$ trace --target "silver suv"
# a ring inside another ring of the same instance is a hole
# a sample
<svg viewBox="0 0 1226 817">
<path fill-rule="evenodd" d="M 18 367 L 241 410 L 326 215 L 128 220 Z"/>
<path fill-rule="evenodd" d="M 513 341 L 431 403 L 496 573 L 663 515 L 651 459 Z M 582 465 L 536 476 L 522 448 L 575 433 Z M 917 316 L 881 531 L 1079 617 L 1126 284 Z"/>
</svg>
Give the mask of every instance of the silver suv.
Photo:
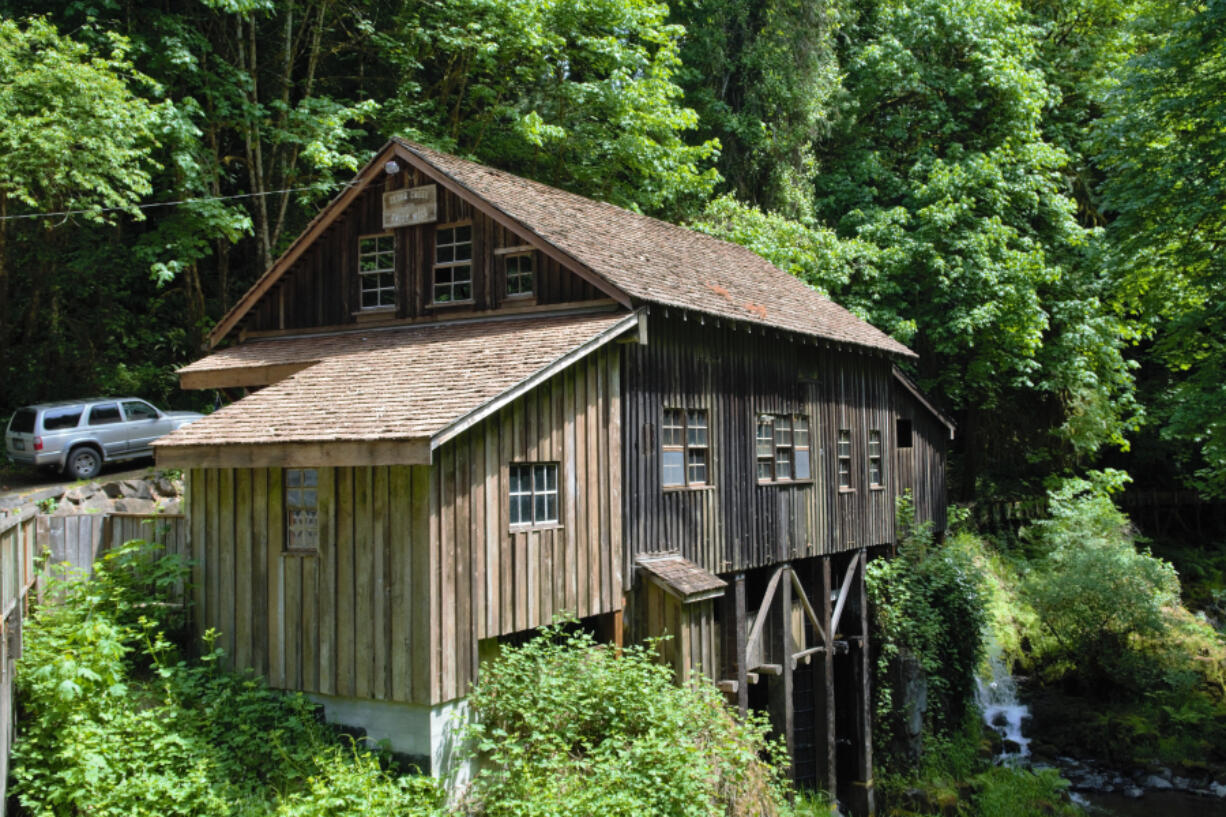
<svg viewBox="0 0 1226 817">
<path fill-rule="evenodd" d="M 90 479 L 99 472 L 103 463 L 153 455 L 150 442 L 203 416 L 194 412 L 163 412 L 145 401 L 134 398 L 91 398 L 83 400 L 38 404 L 18 409 L 10 420 L 5 438 L 8 456 L 17 462 L 58 468 L 77 479 Z"/>
</svg>

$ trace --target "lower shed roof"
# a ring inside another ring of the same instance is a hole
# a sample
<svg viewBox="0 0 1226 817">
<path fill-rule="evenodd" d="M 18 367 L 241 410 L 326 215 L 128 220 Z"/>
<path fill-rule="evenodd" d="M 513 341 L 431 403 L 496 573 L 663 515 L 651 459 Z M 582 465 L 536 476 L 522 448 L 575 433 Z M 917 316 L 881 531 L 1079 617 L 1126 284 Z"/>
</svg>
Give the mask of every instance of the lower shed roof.
<svg viewBox="0 0 1226 817">
<path fill-rule="evenodd" d="M 637 314 L 621 312 L 410 327 L 401 329 L 251 342 L 207 357 L 181 370 L 184 374 L 258 369 L 283 373 L 280 380 L 156 441 L 154 445 L 160 464 L 182 467 L 209 466 L 428 464 L 432 448 L 637 324 Z"/>
</svg>

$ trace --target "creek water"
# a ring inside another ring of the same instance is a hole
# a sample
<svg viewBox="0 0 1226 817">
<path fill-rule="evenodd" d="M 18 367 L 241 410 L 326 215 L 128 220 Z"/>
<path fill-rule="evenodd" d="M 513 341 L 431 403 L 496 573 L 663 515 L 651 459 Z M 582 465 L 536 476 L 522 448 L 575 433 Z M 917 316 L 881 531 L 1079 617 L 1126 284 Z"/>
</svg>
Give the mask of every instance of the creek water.
<svg viewBox="0 0 1226 817">
<path fill-rule="evenodd" d="M 1150 789 L 1137 798 L 1116 792 L 1082 791 L 1073 793 L 1073 799 L 1091 817 L 1151 817 L 1155 815 L 1169 815 L 1173 817 L 1226 817 L 1226 798 L 1208 797 L 1182 791 Z M 1030 714 L 1029 707 L 1018 700 L 1016 682 L 1003 661 L 993 657 L 990 661 L 992 676 L 989 680 L 977 679 L 977 699 L 986 725 L 1001 735 L 1003 747 L 995 762 L 1004 765 L 1028 765 L 1030 761 L 1030 739 L 1024 735 L 1023 727 Z"/>
</svg>

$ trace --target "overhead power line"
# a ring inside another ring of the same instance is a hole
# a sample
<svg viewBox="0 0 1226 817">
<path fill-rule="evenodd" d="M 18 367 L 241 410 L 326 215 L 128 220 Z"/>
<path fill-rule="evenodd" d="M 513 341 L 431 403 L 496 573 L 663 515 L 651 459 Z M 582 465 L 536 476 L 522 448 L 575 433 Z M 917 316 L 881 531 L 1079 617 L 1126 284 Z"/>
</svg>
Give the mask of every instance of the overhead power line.
<svg viewBox="0 0 1226 817">
<path fill-rule="evenodd" d="M 249 193 L 224 196 L 203 197 L 161 202 L 154 202 L 136 205 L 135 208 L 129 207 L 86 208 L 58 211 L 8 215 L 0 217 L 0 221 L 10 221 L 24 219 L 58 218 L 76 215 L 90 215 L 113 212 L 126 212 L 132 209 L 142 210 L 155 208 L 216 201 L 229 201 L 321 189 L 316 187 L 295 187 L 257 193 Z M 328 187 L 350 187 L 356 183 L 351 181 L 337 184 Z"/>
</svg>

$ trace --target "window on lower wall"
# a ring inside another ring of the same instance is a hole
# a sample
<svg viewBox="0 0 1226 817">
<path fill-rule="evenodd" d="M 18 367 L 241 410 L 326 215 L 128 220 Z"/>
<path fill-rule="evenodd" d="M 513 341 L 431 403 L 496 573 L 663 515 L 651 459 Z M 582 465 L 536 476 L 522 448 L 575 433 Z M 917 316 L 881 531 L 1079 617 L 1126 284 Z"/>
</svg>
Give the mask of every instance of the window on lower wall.
<svg viewBox="0 0 1226 817">
<path fill-rule="evenodd" d="M 884 480 L 882 442 L 880 430 L 874 429 L 868 431 L 868 461 L 869 483 L 871 488 L 880 488 L 884 486 Z"/>
<path fill-rule="evenodd" d="M 360 302 L 362 310 L 395 307 L 395 239 L 393 233 L 380 235 L 362 236 L 358 238 L 358 266 L 360 282 Z"/>
<path fill-rule="evenodd" d="M 556 525 L 559 521 L 558 480 L 558 463 L 523 463 L 509 465 L 509 488 L 508 493 L 510 526 Z"/>
<path fill-rule="evenodd" d="M 298 468 L 286 468 L 283 477 L 285 500 L 285 550 L 295 552 L 317 552 L 319 545 L 318 498 L 318 469 Z"/>
<path fill-rule="evenodd" d="M 661 441 L 662 486 L 669 487 L 704 486 L 709 484 L 709 430 L 707 409 L 690 409 L 664 408 Z"/>
<path fill-rule="evenodd" d="M 770 482 L 808 481 L 811 477 L 811 458 L 810 431 L 807 417 L 802 415 L 786 415 L 762 414 L 757 417 L 756 434 L 757 479 L 760 483 Z"/>
<path fill-rule="evenodd" d="M 851 431 L 847 429 L 839 429 L 838 434 L 836 451 L 838 467 L 838 485 L 841 490 L 852 490 L 851 463 Z"/>
</svg>

